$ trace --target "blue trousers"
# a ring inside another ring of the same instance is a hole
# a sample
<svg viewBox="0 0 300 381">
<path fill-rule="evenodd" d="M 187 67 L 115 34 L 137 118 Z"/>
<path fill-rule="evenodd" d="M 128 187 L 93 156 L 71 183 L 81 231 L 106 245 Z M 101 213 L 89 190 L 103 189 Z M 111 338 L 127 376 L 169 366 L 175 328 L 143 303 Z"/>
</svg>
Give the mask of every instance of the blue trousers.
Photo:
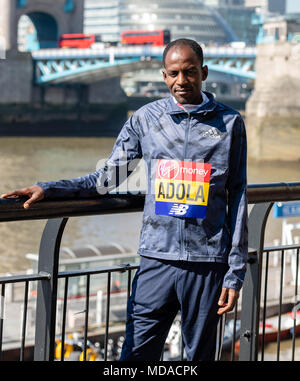
<svg viewBox="0 0 300 381">
<path fill-rule="evenodd" d="M 227 264 L 212 262 L 195 262 L 162 260 L 141 256 L 140 266 L 135 275 L 132 285 L 132 293 L 128 301 L 127 312 L 126 335 L 120 361 L 158 361 L 161 356 L 164 344 L 173 321 L 178 312 L 181 312 L 182 335 L 188 361 L 213 361 L 215 356 L 217 327 L 220 315 L 217 315 L 218 301 L 221 291 L 223 278 L 228 268 Z"/>
</svg>

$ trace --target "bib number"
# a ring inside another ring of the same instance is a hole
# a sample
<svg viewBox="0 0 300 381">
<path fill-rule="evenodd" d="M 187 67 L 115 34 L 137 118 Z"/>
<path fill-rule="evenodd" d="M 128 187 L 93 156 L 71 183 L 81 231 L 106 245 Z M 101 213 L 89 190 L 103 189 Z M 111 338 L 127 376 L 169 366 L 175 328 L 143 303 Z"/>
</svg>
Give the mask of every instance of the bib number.
<svg viewBox="0 0 300 381">
<path fill-rule="evenodd" d="M 199 218 L 205 218 L 208 199 L 210 180 L 211 164 L 207 163 L 200 163 L 189 161 L 163 160 L 159 160 L 157 164 L 155 183 L 155 214 Z"/>
</svg>

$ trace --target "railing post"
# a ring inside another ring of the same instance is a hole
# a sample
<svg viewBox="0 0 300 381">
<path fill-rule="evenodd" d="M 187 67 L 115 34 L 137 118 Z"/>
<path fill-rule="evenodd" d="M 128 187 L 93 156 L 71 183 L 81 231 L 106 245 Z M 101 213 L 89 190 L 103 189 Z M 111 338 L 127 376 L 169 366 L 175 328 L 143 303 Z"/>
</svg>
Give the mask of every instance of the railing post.
<svg viewBox="0 0 300 381">
<path fill-rule="evenodd" d="M 55 334 L 56 311 L 57 299 L 57 281 L 59 254 L 61 238 L 68 218 L 48 219 L 44 229 L 40 245 L 39 254 L 38 273 L 48 273 L 48 279 L 44 280 L 38 281 L 36 313 L 36 325 L 35 338 L 34 359 L 36 361 L 52 361 L 54 358 Z"/>
<path fill-rule="evenodd" d="M 239 357 L 239 361 L 254 361 L 256 356 L 256 338 L 257 334 L 256 329 L 258 296 L 259 296 L 258 283 L 260 268 L 257 252 L 253 252 L 248 256 L 247 270 L 242 293 L 241 316 L 240 344 Z"/>
<path fill-rule="evenodd" d="M 261 278 L 262 256 L 264 244 L 265 227 L 269 213 L 273 205 L 273 201 L 266 203 L 259 203 L 254 205 L 249 216 L 249 246 L 252 252 L 249 255 L 246 275 L 243 287 L 242 295 L 241 316 L 240 344 L 239 361 L 256 361 L 258 353 L 259 325 L 260 305 L 261 283 Z"/>
</svg>

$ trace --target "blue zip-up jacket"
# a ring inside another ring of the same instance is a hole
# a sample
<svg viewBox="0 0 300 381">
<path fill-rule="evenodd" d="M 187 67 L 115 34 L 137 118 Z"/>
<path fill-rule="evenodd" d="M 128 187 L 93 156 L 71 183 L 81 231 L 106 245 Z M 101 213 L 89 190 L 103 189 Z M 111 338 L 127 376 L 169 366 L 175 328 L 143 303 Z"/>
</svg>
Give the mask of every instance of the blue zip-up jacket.
<svg viewBox="0 0 300 381">
<path fill-rule="evenodd" d="M 148 189 L 145 199 L 144 212 L 138 254 L 161 259 L 228 263 L 229 269 L 224 278 L 223 287 L 241 290 L 245 273 L 248 253 L 248 213 L 247 190 L 247 147 L 245 126 L 239 113 L 227 106 L 215 101 L 212 94 L 205 92 L 209 99 L 207 103 L 189 114 L 180 108 L 171 97 L 158 100 L 145 105 L 134 113 L 124 125 L 115 143 L 113 150 L 104 167 L 91 174 L 71 180 L 65 180 L 36 183 L 44 189 L 45 198 L 58 197 L 89 197 L 104 193 L 116 187 L 131 171 L 119 171 L 126 174 L 116 176 L 117 170 L 143 157 L 146 164 Z M 155 196 L 152 191 L 156 170 L 153 165 L 154 159 L 211 163 L 210 181 L 205 218 L 187 217 L 173 215 L 161 215 L 155 213 Z"/>
</svg>

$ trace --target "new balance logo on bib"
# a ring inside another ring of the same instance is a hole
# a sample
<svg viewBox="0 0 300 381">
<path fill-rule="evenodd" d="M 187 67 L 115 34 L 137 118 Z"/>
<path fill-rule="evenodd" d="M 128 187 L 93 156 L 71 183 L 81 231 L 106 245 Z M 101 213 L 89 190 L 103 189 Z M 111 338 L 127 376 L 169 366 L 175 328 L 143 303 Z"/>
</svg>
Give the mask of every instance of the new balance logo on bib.
<svg viewBox="0 0 300 381">
<path fill-rule="evenodd" d="M 171 215 L 175 215 L 182 216 L 186 214 L 189 207 L 189 205 L 179 204 L 173 204 L 173 205 L 169 213 Z"/>
</svg>

